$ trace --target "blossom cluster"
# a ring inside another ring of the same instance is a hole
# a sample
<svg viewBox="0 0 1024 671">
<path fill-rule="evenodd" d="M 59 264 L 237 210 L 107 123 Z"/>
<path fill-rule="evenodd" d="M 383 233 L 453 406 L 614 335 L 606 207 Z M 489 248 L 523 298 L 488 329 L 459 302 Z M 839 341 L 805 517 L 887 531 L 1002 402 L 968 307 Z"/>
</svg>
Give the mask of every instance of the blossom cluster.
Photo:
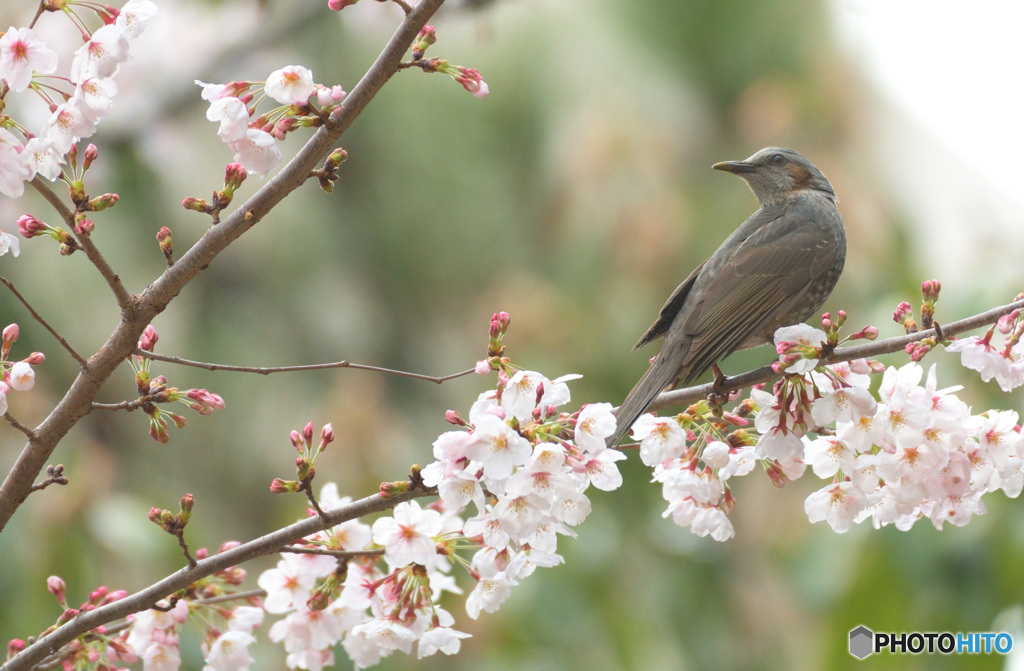
<svg viewBox="0 0 1024 671">
<path fill-rule="evenodd" d="M 16 361 L 9 360 L 10 348 L 19 337 L 20 331 L 18 324 L 12 323 L 3 329 L 0 345 L 0 415 L 6 414 L 8 407 L 8 393 L 12 390 L 23 392 L 31 390 L 35 383 L 35 373 L 34 366 L 40 365 L 45 359 L 45 355 L 41 352 L 34 352 L 24 359 Z"/>
<path fill-rule="evenodd" d="M 234 162 L 240 164 L 249 172 L 264 176 L 281 161 L 281 153 L 276 143 L 297 128 L 321 125 L 334 114 L 339 113 L 347 94 L 340 85 L 329 87 L 314 82 L 312 72 L 301 65 L 290 65 L 272 72 L 265 81 L 238 81 L 225 84 L 209 84 L 197 80 L 196 84 L 202 87 L 202 98 L 210 103 L 206 115 L 209 120 L 220 123 L 217 134 L 235 153 Z M 267 97 L 281 104 L 277 108 L 256 116 L 257 105 Z"/>
<path fill-rule="evenodd" d="M 730 491 L 730 478 L 751 472 L 759 462 L 778 487 L 803 475 L 809 465 L 815 476 L 831 481 L 806 499 L 804 509 L 811 522 L 826 521 L 837 533 L 849 530 L 853 524 L 870 520 L 876 528 L 891 524 L 904 531 L 925 517 L 940 529 L 946 521 L 960 527 L 985 510 L 982 495 L 1001 489 L 1010 497 L 1018 496 L 1024 484 L 1024 441 L 1016 412 L 991 410 L 976 415 L 955 393 L 962 387 L 939 388 L 934 364 L 927 374 L 915 360 L 898 368 L 861 360 L 824 366 L 817 365 L 827 334 L 804 324 L 779 330 L 775 338 L 781 366 L 788 374 L 770 392 L 757 387 L 733 412 L 714 411 L 704 402 L 675 417 L 642 416 L 633 426 L 633 437 L 640 441 L 640 458 L 654 469 L 654 480 L 661 483 L 668 508 L 665 515 L 697 534 L 724 540 L 735 534 L 726 515 L 735 504 Z M 872 373 L 884 372 L 876 398 L 869 390 Z M 753 427 L 747 417 L 754 414 Z"/>
<path fill-rule="evenodd" d="M 626 456 L 604 444 L 616 427 L 610 404 L 589 405 L 573 414 L 556 410 L 571 399 L 567 384 L 575 375 L 549 380 L 537 372 L 501 370 L 498 388 L 480 395 L 466 419 L 450 410 L 447 419 L 461 428 L 444 433 L 434 443 L 435 461 L 419 471 L 423 486 L 436 487 L 439 499 L 425 508 L 411 500 L 396 505 L 391 516 L 380 517 L 370 526 L 354 519 L 304 540 L 308 547 L 347 551 L 355 557 L 339 559 L 323 554 L 284 554 L 276 567 L 262 574 L 258 583 L 268 593 L 263 605 L 267 612 L 286 615 L 270 628 L 270 639 L 284 643 L 289 668 L 318 670 L 334 662 L 333 646 L 340 643 L 357 668 L 369 667 L 396 650 L 411 653 L 414 643 L 419 658 L 438 652 L 454 654 L 468 634 L 453 628 L 455 617 L 438 603 L 443 592 L 462 594 L 452 570 L 461 566 L 476 583 L 464 605 L 470 618 L 498 610 L 513 587 L 539 567 L 552 567 L 563 561 L 556 552 L 558 535 L 575 536 L 571 528 L 583 522 L 592 508 L 585 492 L 589 486 L 611 491 L 623 482 L 615 463 Z M 331 483 L 320 490 L 320 507 L 327 509 L 348 503 Z"/>
<path fill-rule="evenodd" d="M 1019 308 L 1001 318 L 987 330 L 983 336 L 971 336 L 953 341 L 945 346 L 946 351 L 961 353 L 961 365 L 979 372 L 983 381 L 988 382 L 994 378 L 1004 392 L 1008 392 L 1024 384 L 1024 345 L 1021 341 L 1021 336 L 1024 331 L 1024 321 Z M 997 330 L 1005 336 L 1001 344 L 993 341 Z"/>
<path fill-rule="evenodd" d="M 18 93 L 30 90 L 42 98 L 52 112 L 38 133 L 31 132 L 25 125 L 7 117 L 0 126 L 0 194 L 18 198 L 24 193 L 24 183 L 39 175 L 53 181 L 60 176 L 67 155 L 80 139 L 91 136 L 111 108 L 118 89 L 115 79 L 121 64 L 130 60 L 130 44 L 141 34 L 146 24 L 158 11 L 152 0 L 129 0 L 121 9 L 93 4 L 82 5 L 94 10 L 104 24 L 90 34 L 76 21 L 76 26 L 83 31 L 84 43 L 75 53 L 67 75 L 58 75 L 58 54 L 30 27 L 10 27 L 0 38 L 0 77 L 11 91 Z M 44 3 L 44 7 L 56 11 L 56 3 Z"/>
<path fill-rule="evenodd" d="M 226 407 L 222 397 L 205 389 L 194 389 L 182 390 L 168 385 L 166 376 L 151 376 L 150 371 L 151 360 L 143 354 L 128 357 L 128 361 L 134 371 L 137 390 L 140 396 L 135 402 L 149 418 L 149 434 L 156 442 L 165 443 L 169 442 L 168 422 L 172 423 L 180 429 L 186 425 L 186 417 L 160 407 L 160 404 L 179 402 L 203 416 Z M 144 331 L 138 343 L 138 349 L 144 352 L 153 352 L 159 337 L 153 326 L 149 324 Z"/>
</svg>

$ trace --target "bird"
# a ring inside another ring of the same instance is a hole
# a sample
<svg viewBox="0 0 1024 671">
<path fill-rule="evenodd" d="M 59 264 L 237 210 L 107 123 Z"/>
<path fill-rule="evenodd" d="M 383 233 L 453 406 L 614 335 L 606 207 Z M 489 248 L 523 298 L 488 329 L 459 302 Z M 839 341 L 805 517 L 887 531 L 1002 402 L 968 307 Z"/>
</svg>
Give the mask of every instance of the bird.
<svg viewBox="0 0 1024 671">
<path fill-rule="evenodd" d="M 831 184 L 817 167 L 795 150 L 778 147 L 765 147 L 745 160 L 717 162 L 711 168 L 735 174 L 746 182 L 760 205 L 708 258 L 689 274 L 668 298 L 657 318 L 634 346 L 634 350 L 660 338 L 665 339 L 649 368 L 616 410 L 617 429 L 607 444 L 616 446 L 662 390 L 690 382 L 715 365 L 716 380 L 720 379 L 717 362 L 734 352 L 771 342 L 776 329 L 805 321 L 823 305 L 837 283 L 844 267 L 847 243 L 843 221 L 837 207 L 838 199 Z"/>
</svg>

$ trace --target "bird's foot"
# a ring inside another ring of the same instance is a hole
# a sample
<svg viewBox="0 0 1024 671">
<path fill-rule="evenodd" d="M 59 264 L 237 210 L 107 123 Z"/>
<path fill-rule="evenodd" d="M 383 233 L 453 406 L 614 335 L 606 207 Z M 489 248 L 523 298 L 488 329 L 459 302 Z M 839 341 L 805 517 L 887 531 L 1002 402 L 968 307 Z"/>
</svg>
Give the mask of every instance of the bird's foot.
<svg viewBox="0 0 1024 671">
<path fill-rule="evenodd" d="M 707 398 L 708 403 L 714 408 L 720 408 L 728 401 L 729 393 L 724 388 L 727 378 L 716 363 L 712 363 L 711 367 L 714 375 L 714 380 L 712 384 L 712 388 Z"/>
</svg>

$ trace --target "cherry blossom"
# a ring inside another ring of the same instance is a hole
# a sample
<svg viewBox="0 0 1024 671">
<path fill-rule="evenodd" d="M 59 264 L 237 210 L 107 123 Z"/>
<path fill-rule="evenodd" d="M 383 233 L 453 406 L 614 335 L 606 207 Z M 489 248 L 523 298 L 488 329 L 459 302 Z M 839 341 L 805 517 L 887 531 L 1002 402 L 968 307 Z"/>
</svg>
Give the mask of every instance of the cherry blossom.
<svg viewBox="0 0 1024 671">
<path fill-rule="evenodd" d="M 46 74 L 52 73 L 57 69 L 58 55 L 42 41 L 31 28 L 16 28 L 12 26 L 0 38 L 0 79 L 4 80 L 12 91 L 17 92 L 24 91 L 30 84 L 33 73 Z"/>
<path fill-rule="evenodd" d="M 311 95 L 315 92 L 316 88 L 311 71 L 300 65 L 290 65 L 272 72 L 267 78 L 265 88 L 266 94 L 278 102 L 287 105 L 305 105 Z"/>
<path fill-rule="evenodd" d="M 373 541 L 385 549 L 385 558 L 389 565 L 396 568 L 412 563 L 428 566 L 432 566 L 437 558 L 434 537 L 440 533 L 442 525 L 441 515 L 436 511 L 422 509 L 416 501 L 408 501 L 400 504 L 394 509 L 392 517 L 382 517 L 375 521 L 372 527 Z"/>
<path fill-rule="evenodd" d="M 264 177 L 279 163 L 282 157 L 279 149 L 273 136 L 262 130 L 249 127 L 242 138 L 229 142 L 229 146 L 235 151 L 234 162 L 241 164 L 248 172 L 257 174 Z"/>
</svg>

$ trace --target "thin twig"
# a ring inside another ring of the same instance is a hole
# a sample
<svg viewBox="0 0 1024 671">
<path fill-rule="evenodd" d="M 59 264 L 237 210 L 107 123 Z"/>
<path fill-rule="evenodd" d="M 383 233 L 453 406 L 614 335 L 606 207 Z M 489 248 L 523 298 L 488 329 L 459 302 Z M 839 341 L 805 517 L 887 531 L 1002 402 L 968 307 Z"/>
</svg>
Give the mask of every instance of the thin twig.
<svg viewBox="0 0 1024 671">
<path fill-rule="evenodd" d="M 0 283 L 3 283 L 26 308 L 34 319 L 40 323 L 66 350 L 83 368 L 87 366 L 86 360 L 68 343 L 66 339 L 62 336 L 35 310 L 15 287 L 11 281 L 3 277 L 0 277 Z"/>
<path fill-rule="evenodd" d="M 108 404 L 95 402 L 90 405 L 92 409 L 116 411 L 117 410 L 125 410 L 130 412 L 141 407 L 146 402 L 142 399 L 138 399 L 131 401 L 123 401 L 119 403 Z"/>
<path fill-rule="evenodd" d="M 188 548 L 188 546 L 184 538 L 184 529 L 178 529 L 174 534 L 178 541 L 180 547 L 187 561 L 189 568 L 195 568 L 197 563 Z"/>
<path fill-rule="evenodd" d="M 4 412 L 4 419 L 15 428 L 23 433 L 31 440 L 35 438 L 35 432 L 31 429 L 18 422 L 9 412 Z"/>
<path fill-rule="evenodd" d="M 384 554 L 384 549 L 356 551 L 333 550 L 328 548 L 310 547 L 288 545 L 283 547 L 278 551 L 299 554 L 324 555 L 344 559 L 367 556 L 380 556 Z"/>
<path fill-rule="evenodd" d="M 412 12 L 412 7 L 404 0 L 391 0 L 396 4 L 401 7 L 405 14 L 408 15 Z"/>
<path fill-rule="evenodd" d="M 100 273 L 114 294 L 119 307 L 124 314 L 128 312 L 134 308 L 134 299 L 125 288 L 119 277 L 108 264 L 89 236 L 76 235 L 77 241 L 89 259 Z M 75 225 L 74 212 L 66 205 L 41 176 L 37 175 L 30 183 L 37 192 L 54 207 L 66 226 L 73 231 Z"/>
<path fill-rule="evenodd" d="M 275 367 L 255 367 L 202 362 L 176 357 L 157 354 L 136 348 L 134 354 L 158 361 L 200 368 L 211 371 L 225 371 L 251 373 L 263 375 L 278 373 L 343 368 L 349 368 L 376 372 L 432 382 L 439 384 L 449 380 L 465 376 L 473 373 L 475 369 L 470 369 L 456 373 L 443 376 L 432 376 L 416 373 L 350 362 L 346 360 L 336 362 Z"/>
<path fill-rule="evenodd" d="M 835 363 L 903 351 L 907 345 L 937 335 L 936 329 L 932 328 L 901 336 L 894 337 L 849 347 L 838 348 L 823 363 Z M 950 338 L 958 334 L 993 323 L 1003 316 L 1024 307 L 1024 299 L 988 310 L 984 312 L 958 321 L 947 323 L 941 327 L 941 335 L 945 338 Z M 714 382 L 701 385 L 661 393 L 650 406 L 648 410 L 657 410 L 669 407 L 691 403 L 705 398 L 713 391 Z M 776 379 L 781 376 L 769 365 L 724 379 L 718 387 L 718 392 L 727 392 Z"/>
</svg>

